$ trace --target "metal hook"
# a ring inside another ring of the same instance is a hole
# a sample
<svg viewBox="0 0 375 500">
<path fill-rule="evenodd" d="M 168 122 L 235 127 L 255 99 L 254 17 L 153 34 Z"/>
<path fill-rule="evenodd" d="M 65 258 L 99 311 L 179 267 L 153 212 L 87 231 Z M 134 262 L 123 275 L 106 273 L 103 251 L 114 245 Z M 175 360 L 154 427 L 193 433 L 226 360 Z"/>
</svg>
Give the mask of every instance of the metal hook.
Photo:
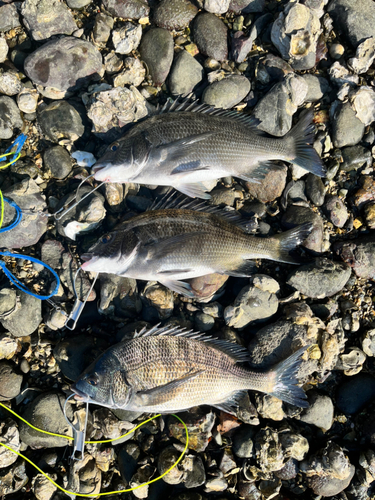
<svg viewBox="0 0 375 500">
<path fill-rule="evenodd" d="M 69 212 L 98 189 L 105 183 L 104 181 L 83 196 L 82 198 L 78 199 L 78 194 L 79 190 L 81 187 L 86 181 L 94 176 L 94 174 L 92 174 L 86 178 L 82 180 L 78 187 L 77 187 L 75 196 L 70 201 L 66 208 L 65 206 L 64 206 L 58 210 L 53 214 L 52 214 L 57 221 L 60 220 Z M 74 204 L 69 207 L 69 205 L 72 201 L 76 200 Z"/>
<path fill-rule="evenodd" d="M 99 273 L 97 273 L 85 298 L 84 301 L 81 301 L 78 296 L 76 288 L 76 282 L 78 274 L 82 267 L 79 267 L 76 272 L 73 281 L 73 287 L 76 298 L 73 308 L 69 316 L 66 321 L 64 326 L 70 330 L 74 330 L 76 326 L 82 312 L 87 302 L 88 298 L 92 291 L 96 282 Z"/>
<path fill-rule="evenodd" d="M 73 430 L 73 440 L 74 438 L 73 447 L 73 451 L 71 457 L 72 460 L 84 460 L 84 449 L 86 432 L 88 417 L 88 402 L 86 402 L 86 411 L 84 429 L 77 429 L 67 417 L 66 412 L 66 405 L 70 398 L 72 398 L 75 394 L 71 394 L 65 401 L 64 405 L 63 412 L 65 419 L 69 425 Z"/>
</svg>

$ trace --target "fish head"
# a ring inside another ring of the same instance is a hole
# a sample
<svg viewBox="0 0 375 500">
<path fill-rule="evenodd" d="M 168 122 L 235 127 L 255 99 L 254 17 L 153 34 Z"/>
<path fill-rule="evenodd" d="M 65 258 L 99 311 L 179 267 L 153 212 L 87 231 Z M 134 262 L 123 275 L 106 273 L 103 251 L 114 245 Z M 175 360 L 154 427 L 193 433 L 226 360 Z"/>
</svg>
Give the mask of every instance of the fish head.
<svg viewBox="0 0 375 500">
<path fill-rule="evenodd" d="M 93 165 L 92 172 L 96 180 L 104 182 L 128 182 L 135 178 L 143 168 L 147 162 L 149 153 L 149 144 L 142 135 L 130 138 L 126 137 L 112 143 L 108 148 L 104 155 Z"/>
<path fill-rule="evenodd" d="M 127 382 L 126 373 L 116 355 L 114 355 L 112 347 L 110 348 L 85 370 L 75 383 L 71 386 L 71 390 L 75 393 L 75 399 L 82 401 L 112 408 L 120 408 L 125 407 L 131 396 L 132 392 L 131 386 Z"/>
<path fill-rule="evenodd" d="M 124 273 L 136 256 L 139 242 L 134 233 L 130 231 L 122 230 L 124 231 L 114 231 L 105 234 L 85 253 L 81 255 L 81 260 L 85 262 L 81 266 L 83 270 L 93 272 L 102 272 L 121 275 L 119 274 Z"/>
</svg>

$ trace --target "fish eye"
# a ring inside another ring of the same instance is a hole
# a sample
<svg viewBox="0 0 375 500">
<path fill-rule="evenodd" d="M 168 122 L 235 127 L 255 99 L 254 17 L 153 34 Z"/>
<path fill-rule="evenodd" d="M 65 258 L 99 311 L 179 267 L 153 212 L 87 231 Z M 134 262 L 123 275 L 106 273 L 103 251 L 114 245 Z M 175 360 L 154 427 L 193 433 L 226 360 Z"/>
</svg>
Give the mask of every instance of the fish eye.
<svg viewBox="0 0 375 500">
<path fill-rule="evenodd" d="M 87 383 L 92 386 L 96 386 L 98 384 L 99 380 L 99 378 L 97 374 L 91 374 L 93 375 L 89 375 L 86 379 Z"/>
<path fill-rule="evenodd" d="M 114 143 L 110 148 L 113 152 L 117 150 L 119 145 L 118 143 Z"/>
<path fill-rule="evenodd" d="M 101 241 L 100 239 L 101 243 L 107 244 L 105 243 L 107 243 L 111 240 L 112 236 L 109 234 L 102 236 Z"/>
</svg>

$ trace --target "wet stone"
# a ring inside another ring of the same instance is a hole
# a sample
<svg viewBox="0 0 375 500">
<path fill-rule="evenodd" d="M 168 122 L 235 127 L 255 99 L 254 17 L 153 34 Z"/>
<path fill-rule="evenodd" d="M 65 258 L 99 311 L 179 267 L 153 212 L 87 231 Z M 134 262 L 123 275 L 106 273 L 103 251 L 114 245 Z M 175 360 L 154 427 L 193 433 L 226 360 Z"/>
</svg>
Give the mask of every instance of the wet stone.
<svg viewBox="0 0 375 500">
<path fill-rule="evenodd" d="M 43 158 L 45 166 L 49 169 L 53 178 L 64 179 L 71 171 L 73 166 L 71 158 L 67 150 L 61 146 L 56 146 L 46 150 L 44 153 Z"/>
<path fill-rule="evenodd" d="M 100 12 L 95 16 L 95 22 L 93 30 L 93 35 L 96 43 L 106 43 L 111 35 L 111 31 L 114 25 L 114 21 L 112 17 Z"/>
<path fill-rule="evenodd" d="M 355 112 L 349 103 L 343 103 L 345 104 L 340 104 L 336 107 L 331 120 L 332 128 L 332 137 L 333 143 L 336 148 L 340 148 L 346 146 L 352 146 L 357 144 L 362 138 L 364 134 L 365 126 L 356 116 Z"/>
<path fill-rule="evenodd" d="M 370 151 L 366 148 L 360 145 L 343 148 L 341 151 L 343 161 L 340 165 L 340 169 L 347 172 L 353 170 L 355 170 L 364 166 L 370 166 L 372 161 L 372 156 Z"/>
<path fill-rule="evenodd" d="M 155 8 L 153 19 L 155 23 L 158 27 L 170 30 L 179 30 L 185 28 L 196 15 L 198 11 L 197 7 L 194 4 L 187 0 L 162 0 Z"/>
<path fill-rule="evenodd" d="M 173 39 L 171 35 L 167 30 L 160 28 L 154 28 L 147 32 L 143 37 L 139 49 L 142 59 L 147 66 L 150 75 L 155 85 L 160 86 L 166 79 L 169 73 L 173 59 Z"/>
<path fill-rule="evenodd" d="M 21 25 L 20 22 L 18 13 L 15 3 L 10 3 L 12 4 L 4 5 L 0 6 L 0 32 L 6 32 Z"/>
<path fill-rule="evenodd" d="M 70 35 L 78 28 L 71 13 L 65 4 L 57 0 L 25 0 L 22 5 L 21 12 L 24 24 L 34 40 L 45 40 L 54 35 L 63 34 Z"/>
<path fill-rule="evenodd" d="M 372 401 L 375 396 L 375 378 L 367 373 L 359 373 L 359 374 L 346 379 L 340 384 L 336 393 L 336 405 L 339 410 L 348 415 L 352 415 L 358 412 L 368 405 Z"/>
<path fill-rule="evenodd" d="M 140 43 L 142 35 L 142 26 L 138 24 L 138 25 L 128 22 L 127 22 L 118 30 L 112 31 L 112 40 L 114 47 L 116 53 L 123 54 L 128 54 L 134 50 L 137 49 Z"/>
<path fill-rule="evenodd" d="M 9 361 L 1 360 L 0 363 L 0 401 L 7 401 L 12 399 L 16 397 L 20 392 L 23 379 L 23 376 L 17 372 L 15 364 Z"/>
<path fill-rule="evenodd" d="M 300 416 L 300 420 L 308 424 L 311 424 L 321 429 L 325 432 L 330 429 L 333 423 L 334 412 L 334 408 L 333 403 L 330 397 L 326 395 L 320 393 L 316 391 L 308 391 L 307 395 L 308 395 L 309 408 L 305 409 Z"/>
<path fill-rule="evenodd" d="M 184 49 L 176 54 L 173 63 L 169 76 L 169 86 L 170 90 L 173 95 L 187 95 L 201 82 L 204 76 L 204 72 L 203 68 L 199 62 Z"/>
<path fill-rule="evenodd" d="M 232 75 L 219 81 L 217 81 L 208 86 L 205 90 L 202 97 L 202 101 L 207 104 L 219 108 L 229 109 L 233 107 L 243 100 L 250 91 L 251 87 L 250 82 L 245 76 L 237 75 Z"/>
<path fill-rule="evenodd" d="M 23 121 L 19 110 L 13 99 L 7 96 L 0 96 L 0 139 L 7 139 L 11 138 L 14 132 L 14 129 L 21 129 L 23 125 Z"/>
<path fill-rule="evenodd" d="M 349 216 L 348 211 L 346 207 L 341 198 L 337 196 L 328 196 L 323 208 L 326 212 L 329 219 L 336 227 L 342 228 L 345 224 Z"/>
<path fill-rule="evenodd" d="M 193 38 L 199 49 L 200 53 L 219 61 L 225 61 L 228 57 L 227 32 L 227 28 L 221 20 L 213 14 L 209 13 L 202 13 L 194 20 L 193 29 Z"/>
<path fill-rule="evenodd" d="M 139 19 L 148 16 L 150 8 L 145 0 L 103 0 L 103 5 L 108 12 L 114 16 L 123 18 L 128 19 Z"/>
<path fill-rule="evenodd" d="M 313 227 L 312 231 L 308 237 L 303 243 L 303 246 L 312 251 L 318 253 L 322 253 L 323 233 L 323 223 L 322 219 L 318 213 L 313 212 L 310 208 L 297 206 L 290 206 L 282 217 L 282 223 L 286 230 L 306 222 L 313 222 Z"/>
<path fill-rule="evenodd" d="M 90 79 L 98 77 L 102 70 L 102 56 L 95 46 L 89 42 L 73 37 L 66 37 L 55 40 L 51 40 L 34 51 L 26 58 L 24 67 L 26 75 L 31 79 L 34 84 L 39 85 L 43 88 L 50 88 L 63 93 L 59 98 L 64 97 L 67 90 L 71 92 L 77 90 L 87 84 Z"/>
</svg>

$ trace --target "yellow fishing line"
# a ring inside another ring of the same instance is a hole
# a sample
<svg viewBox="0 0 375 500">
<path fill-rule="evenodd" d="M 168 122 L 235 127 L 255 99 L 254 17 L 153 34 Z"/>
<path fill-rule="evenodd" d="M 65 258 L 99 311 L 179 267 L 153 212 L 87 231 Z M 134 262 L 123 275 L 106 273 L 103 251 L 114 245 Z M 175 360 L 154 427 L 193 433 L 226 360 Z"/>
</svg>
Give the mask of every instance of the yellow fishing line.
<svg viewBox="0 0 375 500">
<path fill-rule="evenodd" d="M 24 459 L 43 475 L 57 488 L 67 494 L 83 497 L 95 497 L 130 492 L 142 487 L 153 483 L 159 480 L 169 473 L 172 469 L 176 467 L 183 457 L 188 448 L 189 440 L 188 431 L 186 425 L 178 415 L 171 414 L 183 424 L 185 431 L 186 444 L 181 454 L 175 463 L 161 475 L 149 481 L 135 487 L 127 489 L 115 491 L 89 494 L 82 494 L 66 490 L 52 479 L 28 458 L 0 441 L 0 445 Z M 101 444 L 115 441 L 127 436 L 145 424 L 159 417 L 161 414 L 157 414 L 138 425 L 118 438 L 98 441 L 85 441 L 85 444 Z M 4 408 L 35 430 L 50 435 L 60 437 L 71 440 L 73 440 L 73 437 L 50 432 L 38 428 L 29 423 L 25 419 L 0 402 L 0 406 Z"/>
<path fill-rule="evenodd" d="M 3 169 L 4 169 L 14 163 L 20 158 L 21 154 L 22 153 L 18 153 L 16 157 L 11 160 L 11 161 L 4 165 L 0 166 L 0 170 Z M 5 153 L 1 155 L 0 154 L 0 158 L 16 154 L 13 152 L 7 152 L 9 153 Z"/>
</svg>

